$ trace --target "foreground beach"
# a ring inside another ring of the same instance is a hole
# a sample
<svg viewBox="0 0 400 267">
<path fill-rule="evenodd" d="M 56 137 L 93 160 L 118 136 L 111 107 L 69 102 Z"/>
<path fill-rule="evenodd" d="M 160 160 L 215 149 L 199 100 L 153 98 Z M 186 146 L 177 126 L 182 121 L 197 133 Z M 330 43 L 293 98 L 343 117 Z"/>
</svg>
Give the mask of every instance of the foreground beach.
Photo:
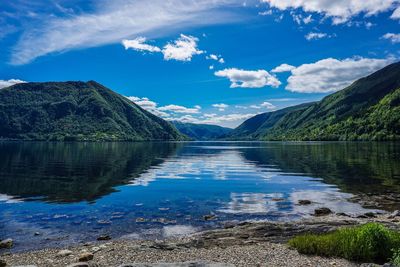
<svg viewBox="0 0 400 267">
<path fill-rule="evenodd" d="M 9 266 L 110 266 L 359 266 L 360 263 L 354 263 L 341 259 L 301 255 L 295 250 L 288 247 L 286 243 L 291 237 L 304 233 L 323 233 L 332 231 L 340 227 L 356 225 L 371 222 L 379 222 L 392 229 L 400 229 L 400 225 L 396 214 L 369 214 L 355 218 L 342 214 L 336 214 L 325 216 L 315 217 L 296 222 L 277 223 L 269 222 L 259 222 L 229 223 L 225 225 L 224 229 L 203 232 L 177 239 L 145 241 L 122 239 L 83 244 L 63 249 L 49 249 L 13 254 L 5 254 L 0 258 Z M 144 265 L 151 263 L 169 263 L 173 265 Z"/>
</svg>

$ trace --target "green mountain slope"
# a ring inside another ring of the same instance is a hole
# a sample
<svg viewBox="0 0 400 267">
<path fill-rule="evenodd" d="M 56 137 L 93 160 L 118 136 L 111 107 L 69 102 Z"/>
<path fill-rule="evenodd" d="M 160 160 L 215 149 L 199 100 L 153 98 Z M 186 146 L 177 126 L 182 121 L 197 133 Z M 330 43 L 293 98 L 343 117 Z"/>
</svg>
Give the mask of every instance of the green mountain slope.
<svg viewBox="0 0 400 267">
<path fill-rule="evenodd" d="M 40 140 L 86 140 L 95 141 L 102 140 L 117 141 L 130 140 L 134 141 L 151 140 L 180 140 L 185 138 L 168 122 L 144 110 L 129 100 L 94 81 L 88 82 L 56 82 L 19 84 L 0 90 L 0 138 L 5 139 Z"/>
<path fill-rule="evenodd" d="M 258 139 L 265 135 L 268 130 L 272 127 L 283 117 L 290 112 L 299 112 L 303 111 L 314 103 L 306 103 L 299 105 L 295 106 L 286 108 L 273 112 L 263 113 L 255 116 L 247 120 L 232 131 L 223 139 L 236 140 L 249 140 Z"/>
<path fill-rule="evenodd" d="M 173 123 L 178 130 L 183 134 L 195 140 L 214 140 L 226 135 L 232 131 L 232 129 L 214 125 L 201 124 L 185 123 L 174 121 Z"/>
<path fill-rule="evenodd" d="M 263 132 L 258 135 L 254 135 L 258 130 L 249 134 L 257 139 L 264 140 L 400 140 L 399 104 L 400 72 L 400 63 L 394 63 L 370 75 L 355 82 L 347 88 L 326 97 L 320 101 L 305 108 L 287 112 L 278 121 L 263 128 Z"/>
</svg>

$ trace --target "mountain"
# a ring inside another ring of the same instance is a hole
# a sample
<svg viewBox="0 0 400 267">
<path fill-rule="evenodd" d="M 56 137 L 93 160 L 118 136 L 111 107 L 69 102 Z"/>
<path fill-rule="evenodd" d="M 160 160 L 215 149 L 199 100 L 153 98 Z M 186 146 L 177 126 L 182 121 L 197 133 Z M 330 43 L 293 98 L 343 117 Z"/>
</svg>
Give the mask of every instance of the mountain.
<svg viewBox="0 0 400 267">
<path fill-rule="evenodd" d="M 232 131 L 232 129 L 231 128 L 227 128 L 215 125 L 199 124 L 189 123 L 185 123 L 174 121 L 173 123 L 178 130 L 183 134 L 195 140 L 214 140 L 226 135 Z"/>
<path fill-rule="evenodd" d="M 305 110 L 314 103 L 307 103 L 299 105 L 282 109 L 274 112 L 263 113 L 255 116 L 247 120 L 240 125 L 228 134 L 225 138 L 235 140 L 235 139 L 246 140 L 251 140 L 258 139 L 264 136 L 270 128 L 274 126 L 280 119 L 290 112 L 301 111 Z"/>
<path fill-rule="evenodd" d="M 364 78 L 358 80 L 348 87 L 326 97 L 319 102 L 297 106 L 269 113 L 261 114 L 246 121 L 236 129 L 229 134 L 228 139 L 284 140 L 296 140 L 300 141 L 313 140 L 400 140 L 400 63 L 394 63 Z"/>
<path fill-rule="evenodd" d="M 87 82 L 61 82 L 27 83 L 18 84 L 0 90 L 0 139 L 30 140 L 97 141 L 103 140 L 108 141 L 132 141 L 155 140 L 181 140 L 186 138 L 176 130 L 172 124 L 144 110 L 129 100 L 94 81 Z"/>
</svg>

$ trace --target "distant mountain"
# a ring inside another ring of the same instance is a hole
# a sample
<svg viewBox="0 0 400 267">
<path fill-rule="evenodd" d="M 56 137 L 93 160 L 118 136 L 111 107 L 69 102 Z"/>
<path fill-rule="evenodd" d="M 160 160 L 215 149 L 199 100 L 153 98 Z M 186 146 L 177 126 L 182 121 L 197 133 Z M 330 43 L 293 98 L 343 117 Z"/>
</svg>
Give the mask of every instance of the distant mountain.
<svg viewBox="0 0 400 267">
<path fill-rule="evenodd" d="M 96 82 L 62 82 L 28 83 L 18 84 L 0 90 L 0 139 L 36 140 L 64 140 L 113 141 L 172 140 L 181 140 L 186 138 L 176 130 L 172 124 L 142 109 L 131 101 Z"/>
<path fill-rule="evenodd" d="M 269 113 L 261 114 L 246 121 L 228 135 L 227 139 L 284 140 L 400 140 L 400 63 L 394 63 L 370 75 L 355 82 L 347 88 L 326 97 L 319 102 L 297 106 Z"/>
<path fill-rule="evenodd" d="M 214 140 L 226 135 L 232 131 L 232 129 L 231 128 L 227 128 L 215 125 L 199 124 L 189 123 L 185 123 L 174 121 L 173 123 L 178 130 L 183 134 L 195 140 Z"/>
</svg>

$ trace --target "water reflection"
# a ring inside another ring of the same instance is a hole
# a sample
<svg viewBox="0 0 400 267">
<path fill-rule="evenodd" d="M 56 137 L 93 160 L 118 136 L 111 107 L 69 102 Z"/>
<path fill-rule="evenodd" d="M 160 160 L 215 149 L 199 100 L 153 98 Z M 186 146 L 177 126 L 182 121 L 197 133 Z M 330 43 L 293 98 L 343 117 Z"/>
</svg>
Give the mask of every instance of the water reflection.
<svg viewBox="0 0 400 267">
<path fill-rule="evenodd" d="M 294 220 L 311 214 L 316 207 L 325 206 L 337 212 L 359 213 L 366 212 L 358 205 L 347 201 L 352 192 L 383 192 L 387 190 L 399 190 L 400 170 L 399 144 L 380 143 L 178 143 L 0 143 L 0 238 L 11 237 L 16 240 L 17 250 L 43 246 L 64 245 L 72 242 L 91 241 L 101 234 L 110 234 L 115 237 L 143 238 L 168 237 L 181 233 L 190 233 L 201 229 L 216 227 L 226 220 Z M 307 206 L 297 206 L 298 199 L 310 199 L 314 204 Z M 214 220 L 204 220 L 204 215 L 215 215 Z M 41 232 L 40 236 L 35 236 L 34 232 Z"/>
</svg>

